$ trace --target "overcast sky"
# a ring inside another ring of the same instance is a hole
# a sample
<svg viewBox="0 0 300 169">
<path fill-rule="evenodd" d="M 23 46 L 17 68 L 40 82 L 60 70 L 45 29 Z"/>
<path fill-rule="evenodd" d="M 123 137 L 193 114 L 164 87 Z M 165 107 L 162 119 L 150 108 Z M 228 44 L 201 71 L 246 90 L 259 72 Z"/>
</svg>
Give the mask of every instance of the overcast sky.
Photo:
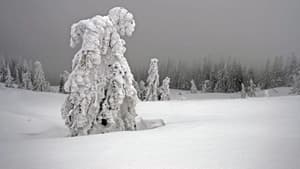
<svg viewBox="0 0 300 169">
<path fill-rule="evenodd" d="M 71 24 L 81 19 L 87 18 L 97 14 L 105 15 L 109 9 L 115 6 L 123 6 L 134 14 L 137 26 L 136 31 L 131 38 L 127 38 L 127 51 L 126 55 L 132 67 L 147 66 L 149 57 L 157 57 L 162 60 L 167 58 L 176 59 L 182 59 L 186 61 L 192 61 L 201 56 L 232 56 L 238 58 L 242 63 L 253 64 L 261 63 L 267 58 L 281 55 L 287 56 L 294 52 L 300 56 L 300 0 L 175 0 L 150 0 L 146 1 L 140 0 L 64 0 L 0 0 L 0 49 L 6 56 L 23 56 L 41 60 L 48 77 L 52 80 L 58 77 L 59 72 L 70 68 L 73 55 L 76 51 L 69 47 L 69 33 Z"/>
</svg>

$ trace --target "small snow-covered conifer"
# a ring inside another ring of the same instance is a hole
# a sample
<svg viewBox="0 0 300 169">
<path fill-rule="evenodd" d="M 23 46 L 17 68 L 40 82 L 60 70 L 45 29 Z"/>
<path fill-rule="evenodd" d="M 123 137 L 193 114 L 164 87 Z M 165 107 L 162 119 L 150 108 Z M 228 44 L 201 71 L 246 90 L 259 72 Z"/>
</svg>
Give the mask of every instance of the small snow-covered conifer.
<svg viewBox="0 0 300 169">
<path fill-rule="evenodd" d="M 145 100 L 148 101 L 154 101 L 158 100 L 158 90 L 159 82 L 158 65 L 158 59 L 156 58 L 152 58 L 150 61 L 150 66 L 148 72 L 147 82 L 146 91 Z"/>
<path fill-rule="evenodd" d="M 202 92 L 207 93 L 205 92 L 209 92 L 211 88 L 210 87 L 210 80 L 205 80 L 203 85 L 202 88 Z"/>
<path fill-rule="evenodd" d="M 34 64 L 34 68 L 33 85 L 33 89 L 37 91 L 45 91 L 49 90 L 49 82 L 48 84 L 45 78 L 45 75 L 43 70 L 41 62 L 37 61 Z"/>
<path fill-rule="evenodd" d="M 197 91 L 198 91 L 196 86 L 194 80 L 191 80 L 191 88 L 190 89 L 191 93 L 197 93 Z"/>
<path fill-rule="evenodd" d="M 135 22 L 132 14 L 122 7 L 117 7 L 110 10 L 107 16 L 103 16 L 97 15 L 91 18 L 79 21 L 71 26 L 71 35 L 70 46 L 74 47 L 82 41 L 81 48 L 75 55 L 72 62 L 72 71 L 64 86 L 69 95 L 62 107 L 61 112 L 66 124 L 70 130 L 72 136 L 102 133 L 113 131 L 130 130 L 135 130 L 135 118 L 136 116 L 135 107 L 137 99 L 137 93 L 132 83 L 134 79 L 127 61 L 124 55 L 126 50 L 125 45 L 125 41 L 120 37 L 127 36 L 131 36 L 134 31 L 135 26 Z"/>
<path fill-rule="evenodd" d="M 163 80 L 163 83 L 161 87 L 159 89 L 159 100 L 170 100 L 170 91 L 169 87 L 170 79 L 171 78 L 167 77 Z"/>
<path fill-rule="evenodd" d="M 293 77 L 294 81 L 293 79 L 294 83 L 292 87 L 291 93 L 295 94 L 300 95 L 300 69 Z"/>
<path fill-rule="evenodd" d="M 139 88 L 138 95 L 139 99 L 143 101 L 144 99 L 145 101 L 146 90 L 145 83 L 142 79 L 139 84 Z"/>
<path fill-rule="evenodd" d="M 26 60 L 24 60 L 22 72 L 22 88 L 29 90 L 33 90 L 32 79 L 32 74 L 28 64 Z"/>
<path fill-rule="evenodd" d="M 255 91 L 256 86 L 253 81 L 254 80 L 250 79 L 248 92 L 248 96 L 251 97 L 255 97 L 256 96 Z"/>
<path fill-rule="evenodd" d="M 6 73 L 5 82 L 5 86 L 8 87 L 13 87 L 14 86 L 13 83 L 13 77 L 12 77 L 10 68 L 9 64 L 7 64 Z"/>
<path fill-rule="evenodd" d="M 241 98 L 246 98 L 246 91 L 245 87 L 243 83 L 241 83 L 241 90 L 240 95 L 241 93 Z"/>
</svg>

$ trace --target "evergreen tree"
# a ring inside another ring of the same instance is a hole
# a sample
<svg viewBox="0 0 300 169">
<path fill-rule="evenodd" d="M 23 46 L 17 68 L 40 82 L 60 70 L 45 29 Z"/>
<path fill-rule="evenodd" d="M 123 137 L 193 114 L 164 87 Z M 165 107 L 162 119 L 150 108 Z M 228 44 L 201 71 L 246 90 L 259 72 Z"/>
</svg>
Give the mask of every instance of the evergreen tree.
<svg viewBox="0 0 300 169">
<path fill-rule="evenodd" d="M 150 62 L 150 66 L 148 72 L 147 82 L 146 91 L 145 100 L 148 101 L 154 101 L 158 100 L 158 90 L 159 82 L 158 65 L 158 59 L 156 58 L 152 58 Z"/>
<path fill-rule="evenodd" d="M 26 60 L 24 60 L 22 71 L 22 88 L 29 90 L 33 90 L 32 78 L 32 74 L 28 64 Z"/>
<path fill-rule="evenodd" d="M 124 8 L 117 7 L 110 10 L 108 16 L 103 16 L 97 15 L 89 19 L 82 20 L 72 25 L 71 32 L 71 47 L 75 47 L 82 40 L 81 48 L 73 58 L 72 71 L 64 86 L 69 95 L 62 107 L 62 116 L 71 133 L 71 136 L 85 135 L 90 134 L 103 133 L 112 131 L 135 130 L 135 118 L 136 116 L 135 107 L 137 99 L 137 93 L 132 83 L 134 79 L 127 61 L 124 55 L 126 49 L 125 42 L 121 37 L 126 36 L 131 36 L 134 31 L 135 23 L 133 15 Z"/>
<path fill-rule="evenodd" d="M 249 85 L 248 89 L 249 87 L 248 92 L 248 96 L 251 97 L 255 97 L 256 96 L 255 91 L 256 86 L 253 81 L 254 80 L 250 79 Z"/>
<path fill-rule="evenodd" d="M 14 79 L 13 78 L 11 74 L 11 72 L 9 64 L 7 64 L 6 74 L 5 81 L 5 86 L 8 87 L 14 87 L 13 82 Z"/>
<path fill-rule="evenodd" d="M 240 95 L 241 93 L 241 98 L 246 98 L 246 91 L 245 87 L 243 83 L 241 83 L 241 90 Z"/>
<path fill-rule="evenodd" d="M 59 90 L 60 93 L 67 93 L 64 88 L 65 83 L 67 80 L 69 76 L 69 72 L 65 70 L 64 72 L 60 74 Z"/>
<path fill-rule="evenodd" d="M 191 80 L 191 88 L 190 89 L 191 93 L 197 93 L 198 90 L 194 81 L 195 80 Z"/>
<path fill-rule="evenodd" d="M 44 72 L 42 66 L 42 64 L 38 61 L 37 60 L 34 64 L 34 68 L 33 85 L 33 89 L 37 91 L 45 91 L 49 90 L 49 83 L 46 81 Z"/>
<path fill-rule="evenodd" d="M 166 100 L 170 100 L 170 91 L 169 87 L 170 79 L 171 78 L 167 77 L 163 80 L 163 83 L 161 87 L 159 89 L 159 100 L 164 100 L 162 101 Z"/>
</svg>

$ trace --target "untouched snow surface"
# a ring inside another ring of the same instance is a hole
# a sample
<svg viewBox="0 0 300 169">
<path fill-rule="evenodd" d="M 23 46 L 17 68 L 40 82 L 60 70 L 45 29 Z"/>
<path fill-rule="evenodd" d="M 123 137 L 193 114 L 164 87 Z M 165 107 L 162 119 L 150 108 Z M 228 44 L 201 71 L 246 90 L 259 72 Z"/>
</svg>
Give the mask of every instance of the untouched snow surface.
<svg viewBox="0 0 300 169">
<path fill-rule="evenodd" d="M 148 130 L 107 133 L 102 135 L 95 135 L 71 138 L 67 136 L 68 132 L 60 116 L 60 107 L 66 95 L 50 93 L 44 93 L 13 89 L 8 89 L 0 87 L 0 168 L 7 169 L 144 169 L 295 169 L 300 168 L 300 96 L 287 96 L 262 98 L 232 99 L 219 94 L 186 95 L 184 101 L 179 100 L 160 102 L 140 102 L 137 107 L 138 114 L 145 119 L 154 119 L 161 118 L 165 120 L 166 126 Z M 205 95 L 210 99 L 205 101 Z M 188 100 L 197 98 L 201 100 Z"/>
</svg>

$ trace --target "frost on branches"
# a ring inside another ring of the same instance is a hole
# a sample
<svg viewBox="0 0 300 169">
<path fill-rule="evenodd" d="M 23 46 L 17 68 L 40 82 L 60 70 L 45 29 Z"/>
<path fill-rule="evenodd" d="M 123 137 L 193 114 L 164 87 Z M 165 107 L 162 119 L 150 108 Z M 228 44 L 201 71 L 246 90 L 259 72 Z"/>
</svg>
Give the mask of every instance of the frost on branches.
<svg viewBox="0 0 300 169">
<path fill-rule="evenodd" d="M 142 79 L 139 84 L 139 88 L 138 95 L 139 99 L 143 101 L 144 99 L 145 101 L 146 90 L 145 83 Z"/>
<path fill-rule="evenodd" d="M 145 98 L 146 101 L 154 101 L 158 100 L 158 90 L 159 82 L 158 65 L 158 59 L 156 58 L 152 58 L 150 61 L 150 66 L 148 72 L 147 82 Z"/>
<path fill-rule="evenodd" d="M 45 91 L 49 90 L 49 82 L 46 81 L 44 72 L 42 66 L 42 65 L 39 61 L 35 61 L 34 64 L 34 68 L 33 85 L 33 89 L 37 91 Z"/>
<path fill-rule="evenodd" d="M 164 100 L 162 101 L 166 100 L 170 100 L 170 91 L 169 87 L 170 79 L 171 78 L 167 77 L 163 80 L 163 83 L 161 87 L 159 89 L 159 100 Z"/>
<path fill-rule="evenodd" d="M 190 89 L 191 93 L 197 93 L 197 88 L 194 81 L 195 80 L 191 80 L 191 88 Z"/>
<path fill-rule="evenodd" d="M 135 23 L 133 15 L 124 8 L 117 7 L 110 10 L 108 16 L 102 16 L 98 15 L 88 19 L 79 21 L 71 26 L 71 35 L 70 46 L 74 47 L 82 41 L 81 49 L 75 55 L 72 62 L 72 70 L 64 86 L 65 89 L 69 94 L 61 110 L 63 119 L 70 130 L 72 136 L 102 133 L 113 131 L 130 130 L 135 130 L 135 120 L 136 114 L 135 109 L 137 98 L 137 93 L 133 85 L 134 79 L 127 61 L 124 55 L 126 50 L 125 45 L 125 41 L 120 37 L 127 36 L 131 36 L 134 31 Z"/>
</svg>

